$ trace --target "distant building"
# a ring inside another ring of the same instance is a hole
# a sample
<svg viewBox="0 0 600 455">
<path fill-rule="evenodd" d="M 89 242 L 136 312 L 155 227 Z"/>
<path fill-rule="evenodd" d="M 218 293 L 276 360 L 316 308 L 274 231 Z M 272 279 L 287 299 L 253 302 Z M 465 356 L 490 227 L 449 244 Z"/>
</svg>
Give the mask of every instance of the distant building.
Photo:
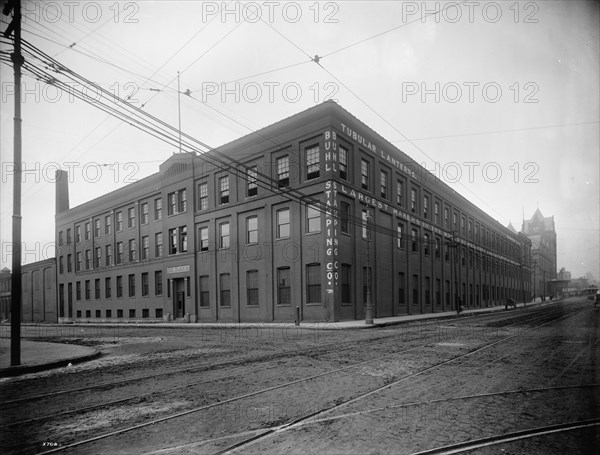
<svg viewBox="0 0 600 455">
<path fill-rule="evenodd" d="M 564 268 L 561 268 L 557 275 L 557 279 L 565 281 L 571 281 L 571 273 L 572 272 L 568 271 L 563 267 Z"/>
<path fill-rule="evenodd" d="M 43 322 L 54 323 L 58 322 L 56 299 L 56 263 L 54 258 L 52 258 L 21 266 L 22 286 L 21 322 Z M 12 272 L 7 268 L 0 270 L 0 317 L 2 321 L 10 319 L 11 307 L 11 286 Z"/>
<path fill-rule="evenodd" d="M 177 153 L 166 160 L 155 174 L 74 208 L 69 207 L 66 174 L 58 175 L 56 227 L 59 321 L 177 320 L 182 321 L 293 321 L 298 311 L 301 321 L 331 321 L 365 319 L 367 291 L 371 290 L 375 318 L 455 310 L 459 304 L 470 309 L 503 304 L 509 297 L 520 301 L 531 295 L 529 267 L 531 240 L 504 227 L 336 103 L 326 102 L 203 154 Z"/>
<path fill-rule="evenodd" d="M 555 228 L 554 217 L 544 217 L 538 208 L 530 220 L 524 220 L 523 225 L 522 232 L 530 238 L 532 243 L 531 252 L 531 265 L 533 270 L 532 281 L 532 289 L 535 295 L 546 297 L 551 295 L 548 281 L 557 279 L 557 240 Z"/>
</svg>

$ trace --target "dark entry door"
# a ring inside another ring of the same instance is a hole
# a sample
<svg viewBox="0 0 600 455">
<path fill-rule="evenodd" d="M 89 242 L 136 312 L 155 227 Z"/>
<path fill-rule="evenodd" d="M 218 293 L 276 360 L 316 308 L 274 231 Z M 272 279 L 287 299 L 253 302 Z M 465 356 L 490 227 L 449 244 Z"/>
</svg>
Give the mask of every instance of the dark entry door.
<svg viewBox="0 0 600 455">
<path fill-rule="evenodd" d="M 184 283 L 184 279 L 174 279 L 174 291 L 173 295 L 174 299 L 174 318 L 183 318 L 185 313 L 185 300 Z"/>
</svg>

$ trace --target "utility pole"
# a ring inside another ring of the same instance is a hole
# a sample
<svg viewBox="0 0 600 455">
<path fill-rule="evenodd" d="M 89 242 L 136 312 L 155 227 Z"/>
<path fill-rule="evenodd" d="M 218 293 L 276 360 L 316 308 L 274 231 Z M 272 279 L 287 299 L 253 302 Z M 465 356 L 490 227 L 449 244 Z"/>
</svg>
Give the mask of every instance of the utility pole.
<svg viewBox="0 0 600 455">
<path fill-rule="evenodd" d="M 21 0 L 11 0 L 3 7 L 3 15 L 9 15 L 13 10 L 13 19 L 3 34 L 7 39 L 14 31 L 14 51 L 11 55 L 14 71 L 15 96 L 14 101 L 14 158 L 12 240 L 13 245 L 12 258 L 11 293 L 11 366 L 17 366 L 21 364 L 21 299 L 22 290 L 21 285 L 22 280 L 21 273 L 21 181 L 22 172 L 21 141 L 21 68 L 23 61 L 21 50 Z"/>
<path fill-rule="evenodd" d="M 368 211 L 365 217 L 366 224 L 367 244 L 367 291 L 366 300 L 365 323 L 368 324 L 373 324 L 373 316 L 372 293 L 372 275 L 370 267 L 370 242 L 371 238 L 370 225 L 371 216 Z"/>
</svg>

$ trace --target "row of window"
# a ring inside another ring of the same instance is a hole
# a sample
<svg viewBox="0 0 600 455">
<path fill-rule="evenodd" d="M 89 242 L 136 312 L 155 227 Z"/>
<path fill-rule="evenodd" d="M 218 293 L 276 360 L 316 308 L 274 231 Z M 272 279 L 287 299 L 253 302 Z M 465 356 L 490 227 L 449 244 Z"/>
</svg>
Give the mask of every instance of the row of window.
<svg viewBox="0 0 600 455">
<path fill-rule="evenodd" d="M 180 213 L 175 211 L 179 209 L 185 211 L 186 204 L 185 199 L 185 189 L 178 192 L 169 194 L 169 215 Z M 85 222 L 83 225 L 83 238 L 82 235 L 82 225 L 75 225 L 75 243 L 79 243 L 83 240 L 90 240 L 91 236 L 91 222 Z M 140 203 L 140 220 L 142 225 L 148 224 L 149 220 L 148 206 L 148 202 Z M 162 199 L 157 197 L 154 201 L 154 220 L 158 221 L 162 219 Z M 128 228 L 135 228 L 136 219 L 135 208 L 132 207 L 127 209 L 127 222 Z M 112 215 L 104 215 L 104 235 L 108 235 L 112 234 Z M 115 216 L 116 232 L 121 232 L 123 229 L 123 211 L 116 211 Z M 93 220 L 94 228 L 94 237 L 97 238 L 101 236 L 101 218 L 96 218 Z M 71 228 L 66 228 L 66 244 L 73 244 L 72 232 Z M 64 231 L 60 230 L 58 234 L 58 241 L 60 247 L 65 243 Z M 178 203 L 171 205 L 173 195 L 177 195 L 177 199 Z"/>
<path fill-rule="evenodd" d="M 85 314 L 85 318 L 92 318 L 92 310 L 88 309 L 84 312 L 81 310 L 76 310 L 76 318 L 82 318 L 84 313 Z M 153 317 L 163 319 L 163 308 L 156 308 Z M 150 318 L 150 309 L 146 308 L 142 308 L 141 318 Z M 134 318 L 138 317 L 136 309 L 128 309 L 128 318 Z M 106 309 L 104 318 L 113 318 L 113 313 L 112 309 Z M 124 313 L 123 309 L 116 309 L 116 318 L 124 318 Z M 102 310 L 96 309 L 94 313 L 95 318 L 102 318 Z"/>
<path fill-rule="evenodd" d="M 105 277 L 104 280 L 97 278 L 93 280 L 93 299 L 97 300 L 102 298 L 110 300 L 113 296 L 113 277 Z M 75 281 L 75 299 L 78 301 L 92 299 L 92 280 Z M 163 286 L 162 271 L 154 271 L 154 296 L 160 296 L 163 294 Z M 127 275 L 127 297 L 136 297 L 136 277 L 134 273 Z M 115 294 L 116 298 L 122 298 L 124 295 L 124 275 L 119 275 L 115 277 Z M 144 271 L 141 275 L 141 296 L 149 296 L 149 273 Z M 102 281 L 104 286 L 104 296 L 101 295 Z M 69 283 L 69 288 L 71 287 L 71 283 Z"/>
<path fill-rule="evenodd" d="M 310 264 L 306 266 L 306 303 L 321 303 L 321 268 L 320 264 Z M 292 288 L 291 285 L 291 273 L 289 267 L 277 268 L 277 284 L 276 303 L 279 305 L 291 305 Z M 259 270 L 250 270 L 246 272 L 246 304 L 249 306 L 259 306 Z M 231 275 L 228 273 L 219 274 L 218 281 L 218 305 L 222 307 L 231 307 Z M 210 308 L 210 279 L 209 275 L 203 275 L 199 277 L 199 306 L 203 308 Z"/>
</svg>

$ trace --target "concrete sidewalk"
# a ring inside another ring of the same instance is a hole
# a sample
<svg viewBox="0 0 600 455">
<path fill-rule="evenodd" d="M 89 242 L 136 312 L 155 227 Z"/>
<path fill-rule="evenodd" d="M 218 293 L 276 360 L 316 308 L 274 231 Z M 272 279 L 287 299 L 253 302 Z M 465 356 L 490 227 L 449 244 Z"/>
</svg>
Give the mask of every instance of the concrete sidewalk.
<svg viewBox="0 0 600 455">
<path fill-rule="evenodd" d="M 9 338 L 0 338 L 0 377 L 6 377 L 15 376 L 66 366 L 70 363 L 74 364 L 92 359 L 97 357 L 101 354 L 95 348 L 69 344 L 41 342 L 37 342 L 25 340 L 21 340 L 21 365 L 15 366 L 11 366 L 11 344 Z"/>
<path fill-rule="evenodd" d="M 10 328 L 0 340 L 0 377 L 14 376 L 61 367 L 71 364 L 86 361 L 97 357 L 101 354 L 93 348 L 71 344 L 41 342 L 21 340 L 21 365 L 14 367 L 10 366 L 11 361 L 10 348 Z M 495 307 L 472 309 L 466 309 L 458 316 L 455 311 L 409 315 L 374 319 L 374 324 L 366 324 L 364 320 L 358 320 L 334 322 L 301 322 L 297 329 L 319 330 L 365 329 L 390 326 L 410 322 L 433 319 L 452 318 L 501 311 L 505 311 L 505 305 Z M 125 329 L 146 327 L 211 329 L 262 328 L 296 328 L 293 322 L 281 323 L 266 322 L 254 323 L 240 322 L 191 323 L 175 322 L 152 322 L 146 323 L 132 322 L 130 323 L 86 323 L 61 325 L 64 329 L 79 327 L 84 327 L 90 329 L 104 327 L 117 327 Z M 550 304 L 552 302 L 536 302 L 526 304 L 518 303 L 516 308 L 531 307 Z"/>
</svg>

